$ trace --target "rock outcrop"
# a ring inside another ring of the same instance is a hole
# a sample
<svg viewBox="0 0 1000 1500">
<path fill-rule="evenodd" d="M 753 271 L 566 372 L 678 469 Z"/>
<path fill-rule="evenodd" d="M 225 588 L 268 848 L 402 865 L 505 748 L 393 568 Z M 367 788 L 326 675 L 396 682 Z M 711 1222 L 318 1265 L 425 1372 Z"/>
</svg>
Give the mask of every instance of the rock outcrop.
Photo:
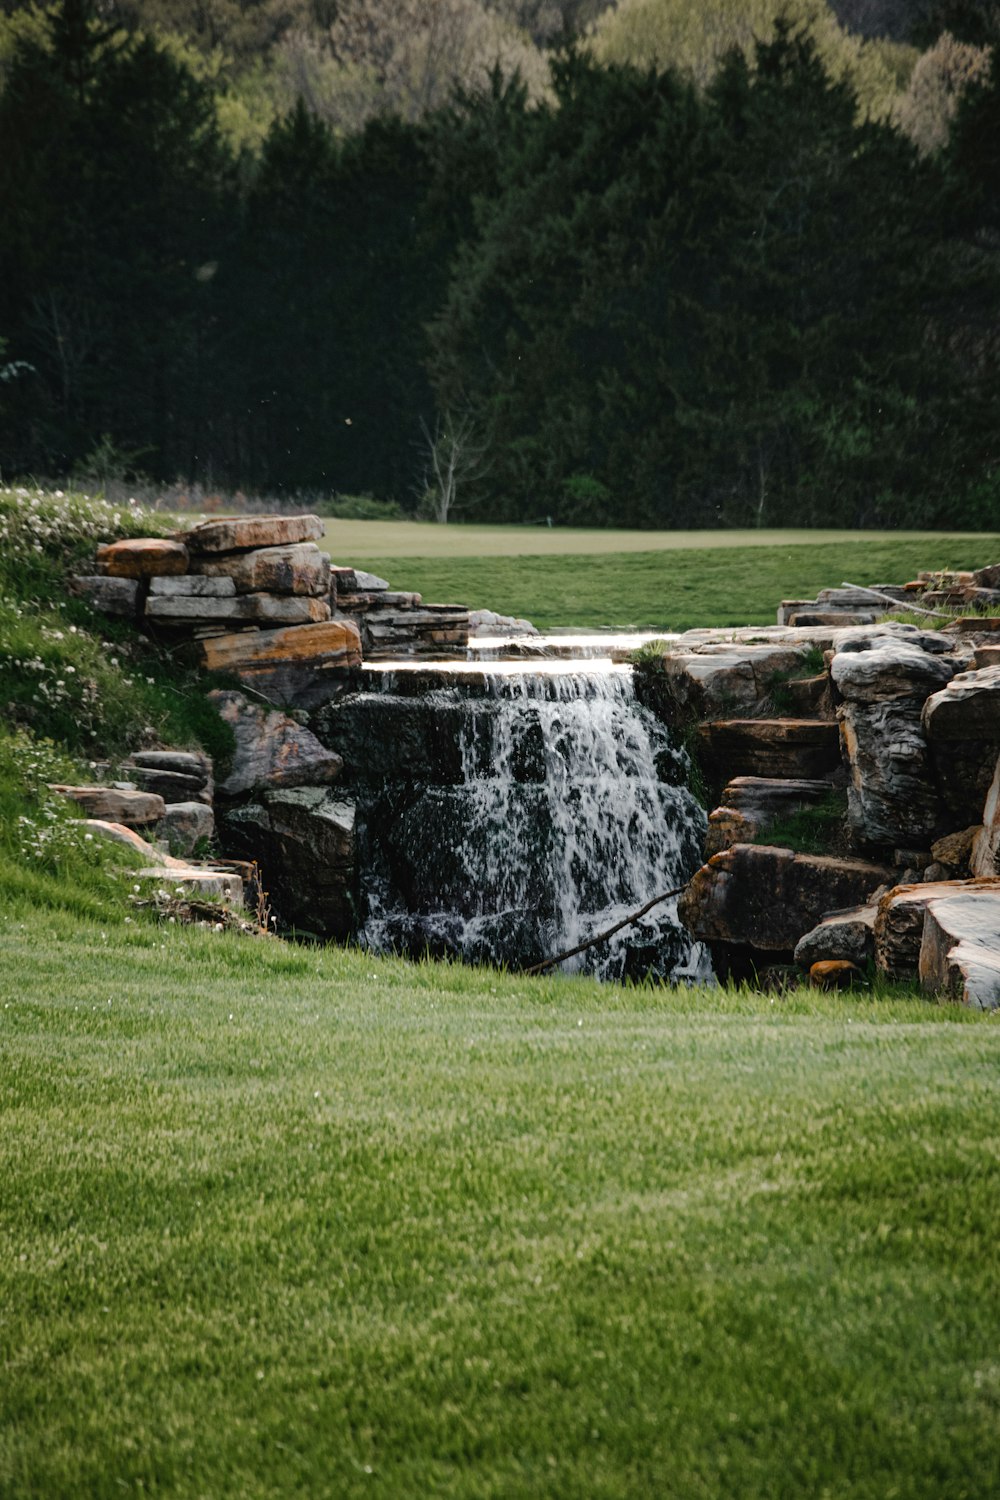
<svg viewBox="0 0 1000 1500">
<path fill-rule="evenodd" d="M 252 792 L 302 786 L 324 786 L 336 780 L 344 763 L 339 755 L 323 746 L 311 731 L 286 714 L 250 702 L 237 691 L 216 690 L 208 695 L 220 715 L 234 732 L 235 748 L 231 769 L 225 779 L 219 782 L 218 793 L 231 799 Z"/>
<path fill-rule="evenodd" d="M 1000 750 L 1000 665 L 959 673 L 941 690 L 931 695 L 923 706 L 922 723 L 943 800 L 953 816 L 967 823 L 981 819 L 983 804 L 989 789 Z"/>
<path fill-rule="evenodd" d="M 260 863 L 263 880 L 283 921 L 322 937 L 345 938 L 353 928 L 355 905 L 355 875 L 354 804 L 322 786 L 273 789 L 250 802 L 220 810 L 220 822 L 230 848 Z"/>
</svg>

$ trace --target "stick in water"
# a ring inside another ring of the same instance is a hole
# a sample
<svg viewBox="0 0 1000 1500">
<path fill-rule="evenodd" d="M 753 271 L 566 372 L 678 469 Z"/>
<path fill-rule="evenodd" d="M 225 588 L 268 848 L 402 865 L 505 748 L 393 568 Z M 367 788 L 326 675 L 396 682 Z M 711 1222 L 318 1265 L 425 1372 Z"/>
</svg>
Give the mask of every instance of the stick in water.
<svg viewBox="0 0 1000 1500">
<path fill-rule="evenodd" d="M 622 929 L 637 921 L 655 906 L 679 894 L 685 888 L 683 885 L 657 896 L 616 924 L 586 941 L 558 955 L 541 961 L 521 971 L 526 975 L 535 975 L 576 955 L 608 939 Z"/>
</svg>

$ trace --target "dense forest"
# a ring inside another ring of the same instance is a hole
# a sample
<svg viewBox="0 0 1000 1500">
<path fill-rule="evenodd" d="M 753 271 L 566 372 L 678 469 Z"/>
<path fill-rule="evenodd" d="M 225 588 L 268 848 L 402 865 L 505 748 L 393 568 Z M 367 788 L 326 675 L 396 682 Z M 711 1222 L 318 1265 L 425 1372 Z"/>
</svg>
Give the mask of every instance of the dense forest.
<svg viewBox="0 0 1000 1500">
<path fill-rule="evenodd" d="M 102 446 L 123 471 L 279 494 L 364 493 L 444 518 L 672 527 L 761 524 L 996 526 L 1000 510 L 1000 6 L 981 0 L 859 0 L 830 7 L 819 0 L 561 0 L 62 0 L 49 7 L 0 1 L 0 472 L 66 476 Z"/>
</svg>

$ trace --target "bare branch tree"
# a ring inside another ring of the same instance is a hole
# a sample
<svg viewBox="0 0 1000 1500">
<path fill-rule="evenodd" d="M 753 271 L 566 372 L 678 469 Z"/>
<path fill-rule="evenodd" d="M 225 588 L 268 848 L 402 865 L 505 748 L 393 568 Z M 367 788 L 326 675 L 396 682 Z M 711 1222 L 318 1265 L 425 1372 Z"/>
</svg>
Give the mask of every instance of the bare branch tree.
<svg viewBox="0 0 1000 1500">
<path fill-rule="evenodd" d="M 439 524 L 447 524 L 454 510 L 470 503 L 467 498 L 458 499 L 458 491 L 472 485 L 487 474 L 491 466 L 488 442 L 478 434 L 472 417 L 468 413 L 456 416 L 449 410 L 436 420 L 433 432 L 422 417 L 420 423 L 423 439 L 424 468 L 420 492 L 423 508 Z"/>
</svg>

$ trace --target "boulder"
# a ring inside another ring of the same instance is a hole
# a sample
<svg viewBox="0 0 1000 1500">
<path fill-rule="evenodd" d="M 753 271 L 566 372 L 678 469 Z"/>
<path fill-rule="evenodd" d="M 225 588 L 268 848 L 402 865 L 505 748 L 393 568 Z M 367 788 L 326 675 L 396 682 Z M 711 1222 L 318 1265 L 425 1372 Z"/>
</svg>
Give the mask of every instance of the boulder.
<svg viewBox="0 0 1000 1500">
<path fill-rule="evenodd" d="M 987 877 L 1000 875 L 1000 757 L 998 757 L 992 781 L 984 804 L 982 825 L 975 833 L 971 852 L 970 865 L 972 875 L 976 877 Z"/>
<path fill-rule="evenodd" d="M 1000 589 L 1000 563 L 989 565 L 975 571 L 973 575 L 975 583 L 977 587 L 992 589 Z"/>
<path fill-rule="evenodd" d="M 199 843 L 214 838 L 215 824 L 212 808 L 201 801 L 167 803 L 159 829 L 160 836 L 165 839 L 173 855 L 189 856 L 194 854 Z"/>
<path fill-rule="evenodd" d="M 361 665 L 361 644 L 357 626 L 351 621 L 337 619 L 318 624 L 274 630 L 229 634 L 209 639 L 202 643 L 203 663 L 207 670 L 234 674 L 250 687 L 278 705 L 290 707 L 309 707 L 328 700 L 343 683 L 349 671 Z"/>
<path fill-rule="evenodd" d="M 836 723 L 807 719 L 735 719 L 699 725 L 697 738 L 699 759 L 710 782 L 718 786 L 736 777 L 751 777 L 771 779 L 815 780 L 831 776 L 840 767 L 840 746 Z"/>
<path fill-rule="evenodd" d="M 150 793 L 95 785 L 75 786 L 60 784 L 50 784 L 49 789 L 75 802 L 91 818 L 122 824 L 132 828 L 143 827 L 159 822 L 163 818 L 165 805 L 162 797 Z"/>
<path fill-rule="evenodd" d="M 830 912 L 862 905 L 879 886 L 892 879 L 892 872 L 885 866 L 862 860 L 793 853 L 787 849 L 763 845 L 737 845 L 714 856 L 695 875 L 678 900 L 679 917 L 695 937 L 705 941 L 748 945 L 758 950 L 789 951 Z"/>
<path fill-rule="evenodd" d="M 330 607 L 326 600 L 314 597 L 278 595 L 259 593 L 224 598 L 152 595 L 146 600 L 145 617 L 164 625 L 193 627 L 199 625 L 228 624 L 241 622 L 290 625 L 324 622 L 330 618 Z"/>
<path fill-rule="evenodd" d="M 322 786 L 266 790 L 258 800 L 221 811 L 220 820 L 227 846 L 259 862 L 262 882 L 281 920 L 322 936 L 345 938 L 354 925 L 355 804 L 339 798 Z"/>
<path fill-rule="evenodd" d="M 117 577 L 98 574 L 74 576 L 70 581 L 70 589 L 73 594 L 86 600 L 95 609 L 107 615 L 132 619 L 138 615 L 141 600 L 139 580 L 129 577 Z"/>
<path fill-rule="evenodd" d="M 290 515 L 236 516 L 205 521 L 184 532 L 176 533 L 178 540 L 186 543 L 191 554 L 200 555 L 253 550 L 268 547 L 282 547 L 318 540 L 324 535 L 324 522 L 314 514 Z"/>
<path fill-rule="evenodd" d="M 877 904 L 871 903 L 830 914 L 802 936 L 794 950 L 795 961 L 808 969 L 817 962 L 848 962 L 863 968 L 874 956 L 874 926 L 878 909 Z"/>
<path fill-rule="evenodd" d="M 230 774 L 218 785 L 218 794 L 231 798 L 256 790 L 325 785 L 337 779 L 343 763 L 339 755 L 323 746 L 313 733 L 282 712 L 251 703 L 241 693 L 217 689 L 208 695 L 223 720 L 233 729 L 236 745 Z"/>
<path fill-rule="evenodd" d="M 880 899 L 875 925 L 875 958 L 878 969 L 892 978 L 909 979 L 917 975 L 925 912 L 933 901 L 979 892 L 1000 893 L 1000 880 L 945 881 L 896 886 Z"/>
<path fill-rule="evenodd" d="M 489 609 L 479 609 L 469 612 L 469 638 L 477 638 L 538 636 L 540 631 L 528 620 L 499 614 Z"/>
<path fill-rule="evenodd" d="M 967 873 L 975 836 L 979 831 L 980 825 L 976 824 L 968 827 L 960 831 L 948 834 L 934 841 L 931 848 L 931 857 L 934 862 L 954 872 Z"/>
<path fill-rule="evenodd" d="M 951 643 L 936 633 L 900 626 L 838 633 L 829 676 L 844 699 L 838 708 L 843 754 L 849 770 L 848 819 L 855 831 L 868 843 L 895 845 L 905 839 L 924 844 L 938 829 L 945 815 L 936 775 L 921 723 L 921 709 L 928 694 L 939 688 L 967 664 L 966 654 L 949 654 Z"/>
<path fill-rule="evenodd" d="M 971 891 L 948 898 L 934 900 L 927 906 L 924 917 L 918 961 L 918 972 L 922 988 L 980 1010 L 1000 1009 L 1000 885 L 993 891 Z"/>
<path fill-rule="evenodd" d="M 98 571 L 109 576 L 136 579 L 149 579 L 156 576 L 184 574 L 188 569 L 189 553 L 181 541 L 159 538 L 127 539 L 98 546 L 96 554 Z"/>
<path fill-rule="evenodd" d="M 188 573 L 178 576 L 153 578 L 150 582 L 150 596 L 205 598 L 232 598 L 236 593 L 236 585 L 232 578 L 224 577 L 203 577 Z"/>
<path fill-rule="evenodd" d="M 806 632 L 777 632 L 777 639 L 734 640 L 692 639 L 694 632 L 685 633 L 664 652 L 659 677 L 666 718 L 674 723 L 688 723 L 693 719 L 716 719 L 756 710 L 780 682 L 793 677 L 814 675 L 810 667 L 818 643 Z M 819 649 L 830 642 L 828 631 Z"/>
<path fill-rule="evenodd" d="M 830 797 L 831 789 L 829 782 L 817 779 L 769 778 L 742 775 L 730 781 L 722 792 L 721 805 L 709 814 L 705 848 L 705 859 L 735 844 L 755 842 L 776 821 L 803 808 L 824 802 Z"/>
<path fill-rule="evenodd" d="M 198 558 L 191 566 L 206 581 L 228 582 L 232 590 L 240 594 L 255 593 L 314 596 L 326 596 L 330 589 L 330 559 L 313 543 L 300 543 L 295 545 L 267 547 L 231 556 Z"/>
<path fill-rule="evenodd" d="M 1000 744 L 1000 664 L 960 673 L 945 688 L 929 697 L 923 708 L 922 722 L 943 800 L 954 820 L 960 819 L 966 823 L 979 822 L 993 775 Z"/>
</svg>

